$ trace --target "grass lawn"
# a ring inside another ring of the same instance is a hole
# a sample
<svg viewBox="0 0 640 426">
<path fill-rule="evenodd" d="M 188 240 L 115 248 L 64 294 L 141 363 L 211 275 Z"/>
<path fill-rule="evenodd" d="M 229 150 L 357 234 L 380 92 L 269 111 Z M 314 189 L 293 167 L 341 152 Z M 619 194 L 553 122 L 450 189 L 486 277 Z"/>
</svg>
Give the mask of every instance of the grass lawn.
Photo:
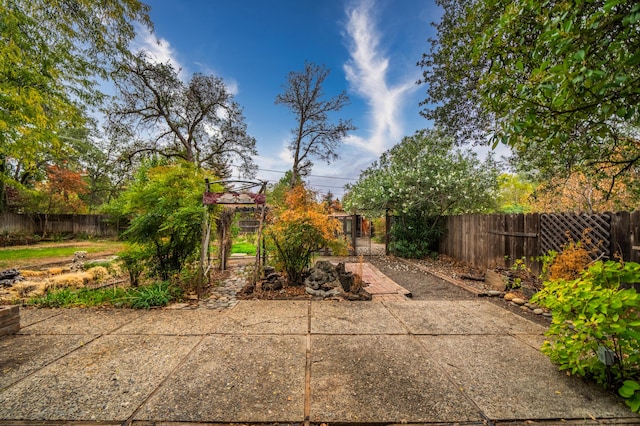
<svg viewBox="0 0 640 426">
<path fill-rule="evenodd" d="M 245 253 L 251 255 L 255 255 L 256 251 L 256 248 L 254 244 L 246 241 L 239 241 L 237 242 L 233 242 L 232 246 L 231 253 Z"/>
<path fill-rule="evenodd" d="M 124 243 L 117 241 L 108 241 L 70 241 L 59 243 L 46 243 L 24 246 L 4 247 L 0 248 L 0 269 L 15 268 L 34 265 L 41 263 L 51 263 L 68 259 L 69 263 L 75 251 L 86 251 L 90 254 L 103 254 L 106 256 L 116 254 L 124 249 Z"/>
</svg>

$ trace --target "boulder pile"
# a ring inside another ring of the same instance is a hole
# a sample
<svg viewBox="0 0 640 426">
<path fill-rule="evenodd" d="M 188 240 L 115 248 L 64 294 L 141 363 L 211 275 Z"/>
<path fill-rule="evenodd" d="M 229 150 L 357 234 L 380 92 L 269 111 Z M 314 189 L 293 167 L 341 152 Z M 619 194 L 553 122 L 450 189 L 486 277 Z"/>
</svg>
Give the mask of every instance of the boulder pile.
<svg viewBox="0 0 640 426">
<path fill-rule="evenodd" d="M 0 287 L 10 287 L 16 283 L 24 280 L 20 272 L 16 269 L 8 269 L 0 272 Z"/>
<path fill-rule="evenodd" d="M 361 278 L 350 272 L 346 272 L 344 263 L 339 263 L 334 266 L 330 261 L 318 261 L 310 271 L 304 282 L 306 293 L 319 297 L 326 298 L 343 298 L 349 300 L 370 300 L 372 296 L 363 290 Z"/>
</svg>

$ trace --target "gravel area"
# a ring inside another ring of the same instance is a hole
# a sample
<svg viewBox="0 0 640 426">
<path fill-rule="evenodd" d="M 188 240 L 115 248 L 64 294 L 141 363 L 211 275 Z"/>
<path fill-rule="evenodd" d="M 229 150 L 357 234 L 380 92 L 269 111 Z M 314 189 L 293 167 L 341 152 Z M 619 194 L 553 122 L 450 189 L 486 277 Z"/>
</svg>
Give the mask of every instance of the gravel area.
<svg viewBox="0 0 640 426">
<path fill-rule="evenodd" d="M 373 256 L 365 259 L 368 261 L 396 283 L 410 291 L 414 300 L 441 300 L 464 299 L 477 299 L 477 296 L 459 287 L 453 285 L 433 275 L 428 274 L 412 265 L 391 257 L 379 257 Z"/>
<path fill-rule="evenodd" d="M 484 283 L 465 280 L 461 280 L 460 275 L 465 272 L 474 275 L 479 275 L 478 271 L 472 270 L 461 264 L 455 265 L 449 262 L 444 262 L 436 260 L 422 261 L 408 261 L 399 259 L 392 256 L 369 256 L 363 258 L 364 262 L 369 262 L 398 284 L 411 292 L 413 300 L 485 300 L 541 325 L 546 326 L 550 325 L 550 319 L 534 314 L 499 297 L 480 297 L 473 293 L 455 285 L 427 272 L 431 270 L 438 274 L 445 275 L 455 281 L 462 282 L 467 286 L 475 287 L 484 292 Z M 358 262 L 360 258 L 354 257 L 339 258 L 332 257 L 326 259 L 336 262 Z M 416 267 L 415 263 L 419 263 L 420 267 Z"/>
</svg>

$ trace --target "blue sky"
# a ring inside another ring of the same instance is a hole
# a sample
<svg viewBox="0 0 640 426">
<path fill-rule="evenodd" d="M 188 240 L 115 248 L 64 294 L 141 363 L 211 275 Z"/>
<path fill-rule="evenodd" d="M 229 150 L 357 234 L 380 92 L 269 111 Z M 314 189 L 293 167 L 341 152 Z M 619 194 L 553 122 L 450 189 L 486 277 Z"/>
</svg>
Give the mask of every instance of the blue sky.
<svg viewBox="0 0 640 426">
<path fill-rule="evenodd" d="M 434 2 L 425 0 L 220 0 L 145 0 L 151 7 L 151 17 L 155 26 L 155 35 L 139 34 L 134 47 L 147 49 L 161 62 L 171 61 L 185 79 L 196 72 L 221 76 L 244 111 L 250 134 L 256 138 L 259 155 L 255 160 L 260 169 L 256 178 L 276 182 L 283 174 L 268 170 L 284 171 L 291 168 L 292 161 L 286 147 L 291 138 L 290 130 L 295 126 L 294 117 L 286 107 L 274 104 L 275 96 L 282 92 L 287 74 L 291 71 L 302 71 L 305 60 L 327 66 L 332 72 L 325 84 L 325 92 L 329 97 L 346 89 L 352 104 L 340 111 L 339 117 L 352 119 L 357 129 L 344 142 L 340 150 L 340 160 L 329 165 L 316 160 L 309 182 L 319 193 L 330 191 L 341 198 L 344 183 L 351 182 L 383 152 L 417 130 L 432 125 L 419 114 L 418 103 L 425 98 L 425 87 L 414 84 L 421 76 L 421 69 L 416 64 L 429 46 L 427 39 L 435 33 L 431 22 L 439 20 L 441 12 Z"/>
</svg>

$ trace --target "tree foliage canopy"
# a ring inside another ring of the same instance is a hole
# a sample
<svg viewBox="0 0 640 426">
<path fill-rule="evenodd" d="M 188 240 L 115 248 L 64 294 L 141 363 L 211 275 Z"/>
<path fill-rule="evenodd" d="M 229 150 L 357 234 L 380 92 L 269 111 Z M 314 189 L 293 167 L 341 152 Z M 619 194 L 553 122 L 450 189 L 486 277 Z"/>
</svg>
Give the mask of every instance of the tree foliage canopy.
<svg viewBox="0 0 640 426">
<path fill-rule="evenodd" d="M 168 280 L 172 274 L 181 270 L 187 262 L 196 258 L 201 236 L 203 215 L 202 198 L 205 174 L 191 163 L 181 161 L 172 164 L 165 162 L 160 164 L 146 163 L 139 169 L 134 180 L 118 200 L 114 201 L 111 206 L 112 212 L 131 219 L 130 225 L 123 235 L 127 241 L 143 248 L 144 256 L 152 266 L 151 270 L 164 280 Z M 217 210 L 213 207 L 209 207 L 210 214 L 216 214 Z"/>
<path fill-rule="evenodd" d="M 576 167 L 587 173 L 607 172 L 614 180 L 623 176 L 637 177 L 640 149 L 640 3 L 622 0 L 557 0 L 542 2 L 531 0 L 439 0 L 445 14 L 437 27 L 438 37 L 432 41 L 432 48 L 420 62 L 424 72 L 422 82 L 428 85 L 423 114 L 461 141 L 504 143 L 514 148 L 517 155 L 524 156 L 528 167 L 561 175 Z"/>
<path fill-rule="evenodd" d="M 194 74 L 188 82 L 181 81 L 176 70 L 169 64 L 151 63 L 144 52 L 121 68 L 116 83 L 119 93 L 118 99 L 110 109 L 110 126 L 115 138 L 129 142 L 127 154 L 131 156 L 142 153 L 154 153 L 170 158 L 178 158 L 216 171 L 219 176 L 229 173 L 228 167 L 235 163 L 249 176 L 256 170 L 252 159 L 256 154 L 255 139 L 247 134 L 247 128 L 241 108 L 234 100 L 221 78 L 211 75 Z"/>
<path fill-rule="evenodd" d="M 65 158 L 73 149 L 62 136 L 64 130 L 84 127 L 87 122 L 87 108 L 99 105 L 103 98 L 97 88 L 97 81 L 108 77 L 108 72 L 128 54 L 128 45 L 135 35 L 134 23 L 138 22 L 151 29 L 147 6 L 137 0 L 92 1 L 88 0 L 7 0 L 0 3 L 0 105 L 0 211 L 3 207 L 5 185 L 19 186 L 33 179 L 35 175 L 46 176 L 46 165 L 53 159 Z"/>
<path fill-rule="evenodd" d="M 342 140 L 355 128 L 350 119 L 346 120 L 340 119 L 335 123 L 331 121 L 329 114 L 338 112 L 349 103 L 349 99 L 345 91 L 325 101 L 323 85 L 330 72 L 326 67 L 306 62 L 303 72 L 289 72 L 283 94 L 278 94 L 274 103 L 283 105 L 289 108 L 296 118 L 296 125 L 291 131 L 293 139 L 289 146 L 293 159 L 291 187 L 295 186 L 299 177 L 307 174 L 313 165 L 312 158 L 317 158 L 329 163 L 337 158 L 337 148 Z"/>
<path fill-rule="evenodd" d="M 344 199 L 345 208 L 349 211 L 353 210 L 380 212 L 389 209 L 397 213 L 422 212 L 428 216 L 439 217 L 444 215 L 487 211 L 493 208 L 498 173 L 494 161 L 489 157 L 484 162 L 479 159 L 476 153 L 455 148 L 453 139 L 446 137 L 436 130 L 422 130 L 409 137 L 405 137 L 400 143 L 386 152 L 370 167 L 362 172 L 357 182 L 349 187 Z"/>
</svg>

